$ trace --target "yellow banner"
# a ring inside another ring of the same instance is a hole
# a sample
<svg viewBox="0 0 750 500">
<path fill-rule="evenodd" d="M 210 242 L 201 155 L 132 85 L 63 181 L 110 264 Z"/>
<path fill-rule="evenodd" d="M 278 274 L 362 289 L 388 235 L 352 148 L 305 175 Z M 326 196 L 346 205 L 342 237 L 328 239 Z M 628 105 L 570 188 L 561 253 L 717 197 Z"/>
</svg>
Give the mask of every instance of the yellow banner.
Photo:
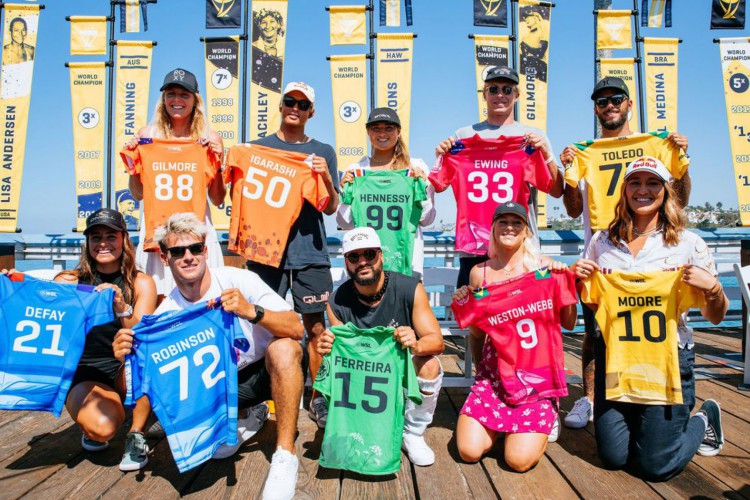
<svg viewBox="0 0 750 500">
<path fill-rule="evenodd" d="M 750 91 L 750 38 L 726 38 L 720 39 L 720 53 L 723 76 L 727 115 L 733 164 L 739 205 L 740 218 L 743 226 L 750 226 Z"/>
<path fill-rule="evenodd" d="M 124 20 L 125 32 L 140 32 L 140 4 L 139 0 L 125 0 L 125 10 L 124 8 L 125 15 Z"/>
<path fill-rule="evenodd" d="M 377 56 L 377 106 L 393 108 L 398 113 L 401 123 L 401 135 L 408 147 L 410 119 L 413 51 L 413 33 L 378 33 L 377 38 L 378 43 Z"/>
<path fill-rule="evenodd" d="M 330 45 L 361 45 L 366 43 L 366 17 L 365 10 L 366 6 L 361 5 L 357 6 L 329 6 L 330 18 Z"/>
<path fill-rule="evenodd" d="M 70 26 L 71 30 L 70 41 L 70 55 L 74 56 L 81 55 L 106 55 L 107 47 L 107 22 L 105 16 L 70 16 Z"/>
<path fill-rule="evenodd" d="M 129 229 L 134 230 L 139 227 L 140 217 L 140 202 L 133 198 L 128 187 L 129 176 L 123 165 L 119 160 L 119 153 L 124 143 L 130 141 L 141 126 L 147 123 L 148 115 L 148 104 L 152 58 L 153 41 L 129 41 L 119 40 L 116 45 L 114 128 L 112 147 L 115 199 L 115 208 L 122 213 Z"/>
<path fill-rule="evenodd" d="M 105 101 L 105 84 L 106 68 L 104 62 L 77 63 L 69 63 L 73 123 L 74 161 L 76 176 L 77 214 L 77 231 L 85 230 L 85 219 L 92 213 L 102 207 L 104 174 L 105 123 L 104 119 Z"/>
<path fill-rule="evenodd" d="M 211 129 L 221 136 L 226 150 L 239 142 L 240 105 L 239 54 L 239 36 L 205 39 L 206 104 L 208 119 Z M 218 207 L 211 205 L 212 221 L 216 229 L 225 230 L 229 229 L 231 214 L 231 193 L 227 193 L 224 203 Z"/>
<path fill-rule="evenodd" d="M 611 76 L 621 78 L 627 84 L 630 97 L 632 103 L 631 114 L 629 121 L 630 130 L 635 133 L 640 132 L 638 113 L 638 87 L 635 79 L 634 58 L 602 58 L 600 61 L 600 70 L 602 78 Z"/>
<path fill-rule="evenodd" d="M 631 13 L 631 10 L 599 10 L 597 17 L 597 50 L 622 49 L 632 49 Z"/>
<path fill-rule="evenodd" d="M 254 0 L 252 4 L 253 27 L 252 34 L 251 76 L 250 95 L 250 117 L 249 138 L 254 140 L 275 132 L 280 126 L 280 113 L 279 108 L 283 83 L 283 68 L 286 34 L 287 0 Z"/>
<path fill-rule="evenodd" d="M 644 39 L 644 51 L 645 71 L 647 126 L 649 131 L 677 131 L 678 87 L 678 53 L 679 39 L 673 38 L 648 38 Z"/>
<path fill-rule="evenodd" d="M 384 4 L 385 8 L 385 26 L 393 27 L 397 27 L 401 25 L 400 14 L 401 16 L 400 3 L 401 0 L 384 0 L 384 2 L 381 2 L 381 9 Z"/>
<path fill-rule="evenodd" d="M 502 65 L 511 66 L 509 58 L 509 37 L 506 35 L 474 35 L 475 59 L 476 79 L 478 102 L 479 120 L 482 121 L 487 118 L 487 110 L 483 95 L 484 79 L 486 72 L 489 67 Z"/>
<path fill-rule="evenodd" d="M 29 109 L 38 28 L 39 12 L 39 5 L 6 4 L 4 10 L 2 63 L 0 71 L 0 105 L 3 118 L 0 130 L 2 137 L 2 159 L 0 179 L 0 232 L 16 232 L 17 226 Z"/>
<path fill-rule="evenodd" d="M 366 57 L 363 53 L 359 55 L 348 55 L 330 56 L 330 62 L 336 145 L 336 151 L 339 170 L 343 171 L 367 153 L 368 140 L 365 125 L 367 113 L 367 68 Z"/>
</svg>

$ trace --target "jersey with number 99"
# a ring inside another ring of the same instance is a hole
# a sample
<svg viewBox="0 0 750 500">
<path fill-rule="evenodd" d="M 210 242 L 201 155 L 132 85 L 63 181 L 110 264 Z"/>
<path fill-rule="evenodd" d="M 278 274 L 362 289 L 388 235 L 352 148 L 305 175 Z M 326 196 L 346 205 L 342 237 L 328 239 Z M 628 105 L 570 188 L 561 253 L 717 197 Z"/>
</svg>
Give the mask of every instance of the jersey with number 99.
<svg viewBox="0 0 750 500">
<path fill-rule="evenodd" d="M 74 375 L 84 348 L 86 333 L 94 326 L 112 321 L 114 317 L 112 309 L 114 291 L 108 288 L 97 293 L 92 286 L 63 284 L 39 280 L 20 274 L 14 274 L 12 279 L 0 274 L 0 410 L 44 410 L 60 416 Z"/>
<path fill-rule="evenodd" d="M 221 444 L 236 445 L 237 417 L 237 356 L 235 346 L 247 351 L 247 344 L 236 315 L 224 311 L 217 300 L 199 303 L 188 309 L 143 317 L 140 323 L 134 328 L 135 340 L 132 353 L 126 358 L 126 405 L 133 406 L 139 397 L 148 396 L 153 410 L 166 432 L 172 453 L 181 473 L 210 459 Z"/>
<path fill-rule="evenodd" d="M 462 301 L 452 303 L 452 309 L 460 327 L 475 326 L 488 334 L 497 352 L 498 372 L 503 386 L 507 404 L 516 405 L 534 402 L 540 399 L 562 397 L 568 394 L 564 364 L 560 312 L 562 308 L 577 303 L 574 275 L 569 271 L 553 272 L 544 268 L 475 291 Z"/>
<path fill-rule="evenodd" d="M 138 146 L 133 150 L 122 150 L 120 154 L 130 175 L 139 175 L 143 186 L 143 200 L 146 235 L 143 245 L 144 251 L 159 251 L 158 245 L 153 239 L 154 230 L 165 222 L 173 213 L 184 212 L 193 212 L 202 222 L 205 218 L 207 206 L 207 187 L 218 172 L 221 160 L 206 146 L 194 141 L 141 138 Z"/>
<path fill-rule="evenodd" d="M 495 208 L 502 203 L 514 201 L 528 208 L 530 194 L 529 183 L 547 194 L 552 187 L 553 180 L 542 153 L 538 150 L 524 147 L 524 137 L 500 137 L 496 139 L 485 139 L 477 135 L 470 138 L 458 140 L 449 152 L 439 157 L 429 176 L 430 181 L 439 193 L 452 186 L 457 205 L 457 214 L 455 244 L 456 250 L 471 254 L 481 255 L 488 253 L 492 219 Z"/>
</svg>

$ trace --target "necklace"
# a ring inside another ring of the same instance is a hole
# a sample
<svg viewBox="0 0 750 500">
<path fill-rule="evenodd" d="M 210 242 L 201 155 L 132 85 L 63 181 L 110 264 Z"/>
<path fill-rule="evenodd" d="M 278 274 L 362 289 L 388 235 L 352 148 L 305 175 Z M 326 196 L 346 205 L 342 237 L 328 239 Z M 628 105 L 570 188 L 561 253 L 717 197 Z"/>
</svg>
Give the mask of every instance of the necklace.
<svg viewBox="0 0 750 500">
<path fill-rule="evenodd" d="M 645 232 L 640 232 L 634 228 L 633 227 L 633 232 L 637 237 L 650 235 L 659 231 L 662 229 L 662 225 L 659 225 L 649 230 L 643 231 Z"/>
<path fill-rule="evenodd" d="M 380 290 L 371 296 L 363 295 L 357 290 L 356 285 L 354 288 L 355 293 L 358 299 L 368 304 L 372 304 L 381 300 L 385 293 L 389 282 L 389 272 L 384 270 L 384 281 L 383 285 Z"/>
<path fill-rule="evenodd" d="M 506 267 L 499 269 L 505 273 L 506 277 L 510 277 L 513 271 L 519 267 L 522 263 L 516 263 L 514 266 L 510 267 L 506 266 Z"/>
</svg>

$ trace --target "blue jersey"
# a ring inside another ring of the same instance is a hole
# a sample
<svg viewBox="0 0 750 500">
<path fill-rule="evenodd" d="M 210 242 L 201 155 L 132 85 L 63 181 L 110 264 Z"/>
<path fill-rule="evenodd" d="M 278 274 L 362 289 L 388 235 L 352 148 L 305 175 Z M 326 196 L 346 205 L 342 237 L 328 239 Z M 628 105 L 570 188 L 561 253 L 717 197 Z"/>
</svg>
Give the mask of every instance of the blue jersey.
<svg viewBox="0 0 750 500">
<path fill-rule="evenodd" d="M 95 292 L 93 286 L 63 284 L 39 280 L 23 275 L 14 275 L 12 279 L 0 274 L 0 409 L 11 410 L 40 410 L 51 411 L 56 417 L 60 416 L 84 347 L 86 333 L 94 326 L 112 321 L 114 317 L 112 306 L 115 292 L 111 289 Z"/>
<path fill-rule="evenodd" d="M 182 473 L 210 459 L 216 449 L 223 444 L 236 445 L 237 419 L 237 356 L 234 346 L 247 350 L 247 343 L 236 316 L 223 310 L 217 301 L 202 302 L 184 310 L 171 311 L 158 315 L 144 316 L 134 329 L 135 337 L 133 353 L 126 358 L 126 405 L 133 406 L 138 398 L 147 395 L 153 410 L 164 428 L 176 463 Z"/>
</svg>

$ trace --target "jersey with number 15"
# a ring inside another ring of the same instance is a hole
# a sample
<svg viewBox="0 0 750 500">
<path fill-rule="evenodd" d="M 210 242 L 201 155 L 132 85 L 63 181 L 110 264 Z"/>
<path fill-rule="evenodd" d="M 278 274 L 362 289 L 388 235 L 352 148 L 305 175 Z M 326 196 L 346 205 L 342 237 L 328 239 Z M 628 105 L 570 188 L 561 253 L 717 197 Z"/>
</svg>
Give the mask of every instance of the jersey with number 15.
<svg viewBox="0 0 750 500">
<path fill-rule="evenodd" d="M 208 147 L 194 141 L 141 138 L 138 146 L 133 150 L 123 150 L 120 154 L 130 175 L 140 175 L 143 186 L 143 201 L 146 230 L 146 237 L 143 245 L 144 251 L 159 251 L 158 245 L 153 239 L 154 230 L 165 222 L 173 213 L 184 212 L 193 212 L 202 222 L 205 218 L 207 207 L 207 187 L 220 169 L 220 160 Z"/>
</svg>

